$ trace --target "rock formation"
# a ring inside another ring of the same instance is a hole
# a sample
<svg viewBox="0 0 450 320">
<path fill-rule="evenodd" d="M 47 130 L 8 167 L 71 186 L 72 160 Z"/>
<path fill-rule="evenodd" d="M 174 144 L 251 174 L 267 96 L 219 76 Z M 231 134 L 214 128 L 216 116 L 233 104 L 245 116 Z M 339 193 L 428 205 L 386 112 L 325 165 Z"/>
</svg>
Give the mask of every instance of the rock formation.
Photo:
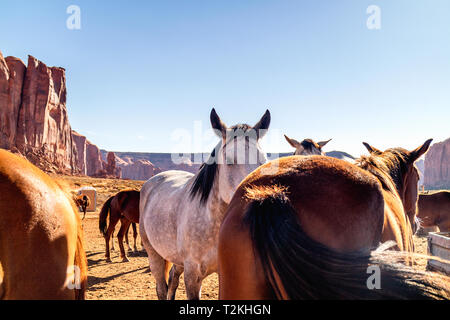
<svg viewBox="0 0 450 320">
<path fill-rule="evenodd" d="M 131 157 L 127 156 L 121 158 L 115 155 L 116 159 L 116 163 L 118 167 L 121 171 L 121 175 L 123 179 L 139 180 L 146 180 L 150 178 L 161 171 L 161 169 L 157 167 L 151 162 L 145 159 L 135 159 Z"/>
<path fill-rule="evenodd" d="M 450 189 L 450 138 L 445 141 L 433 144 L 425 156 L 425 167 L 424 182 L 425 188 L 434 189 Z"/>
<path fill-rule="evenodd" d="M 107 162 L 103 161 L 103 167 L 105 172 L 107 176 L 113 176 L 117 178 L 121 178 L 122 176 L 122 171 L 121 167 L 117 166 L 116 165 L 116 157 L 114 153 L 115 152 L 108 152 L 106 158 Z"/>
<path fill-rule="evenodd" d="M 86 152 L 87 138 L 73 130 L 72 131 L 72 137 L 73 143 L 74 143 L 77 150 L 77 167 L 79 171 L 82 175 L 87 175 L 86 161 Z"/>
<path fill-rule="evenodd" d="M 98 147 L 90 142 L 86 137 L 72 130 L 72 138 L 77 150 L 77 167 L 81 174 L 95 177 L 116 178 L 121 178 L 121 169 L 116 164 L 116 158 L 113 152 L 108 153 L 106 163 L 102 158 L 102 153 Z"/>
<path fill-rule="evenodd" d="M 14 149 L 16 145 L 15 144 L 19 110 L 21 102 L 22 91 L 26 68 L 25 64 L 19 59 L 12 57 L 3 58 L 1 51 L 0 54 L 0 147 L 7 149 Z"/>
<path fill-rule="evenodd" d="M 100 149 L 95 145 L 90 142 L 91 141 L 86 140 L 86 167 L 87 175 L 90 176 L 101 176 L 105 175 L 103 168 L 103 161 L 101 156 Z"/>
<path fill-rule="evenodd" d="M 68 119 L 66 103 L 65 69 L 48 66 L 29 55 L 27 68 L 21 60 L 13 57 L 3 58 L 0 52 L 0 147 L 18 152 L 35 164 L 47 171 L 65 173 L 76 173 L 76 149 L 72 142 L 71 129 Z"/>
<path fill-rule="evenodd" d="M 99 176 L 105 175 L 120 176 L 120 172 L 110 160 L 107 166 L 112 173 L 104 171 L 100 150 L 83 136 L 71 130 L 66 104 L 66 86 L 65 69 L 56 67 L 48 67 L 42 62 L 29 55 L 27 67 L 20 59 L 12 57 L 4 58 L 0 51 L 0 147 L 20 154 L 45 171 L 50 172 Z"/>
</svg>

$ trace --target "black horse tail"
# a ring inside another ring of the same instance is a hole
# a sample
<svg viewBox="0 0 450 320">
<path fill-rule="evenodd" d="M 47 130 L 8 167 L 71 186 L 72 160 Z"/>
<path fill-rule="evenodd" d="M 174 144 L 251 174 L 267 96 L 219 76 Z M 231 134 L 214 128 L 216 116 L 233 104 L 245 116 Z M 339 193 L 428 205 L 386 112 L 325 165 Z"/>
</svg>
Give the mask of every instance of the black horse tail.
<svg viewBox="0 0 450 320">
<path fill-rule="evenodd" d="M 110 209 L 112 199 L 113 201 L 114 196 L 112 196 L 105 202 L 100 212 L 99 217 L 99 229 L 103 236 L 106 236 L 107 230 L 107 219 Z"/>
<path fill-rule="evenodd" d="M 407 266 L 403 263 L 406 253 L 384 250 L 344 253 L 329 248 L 308 237 L 302 229 L 298 216 L 284 192 L 276 192 L 257 199 L 251 199 L 244 220 L 249 229 L 253 245 L 255 255 L 262 265 L 265 277 L 275 296 L 280 299 L 449 299 L 450 295 L 450 278 L 436 273 L 427 272 L 420 270 L 416 267 Z"/>
</svg>

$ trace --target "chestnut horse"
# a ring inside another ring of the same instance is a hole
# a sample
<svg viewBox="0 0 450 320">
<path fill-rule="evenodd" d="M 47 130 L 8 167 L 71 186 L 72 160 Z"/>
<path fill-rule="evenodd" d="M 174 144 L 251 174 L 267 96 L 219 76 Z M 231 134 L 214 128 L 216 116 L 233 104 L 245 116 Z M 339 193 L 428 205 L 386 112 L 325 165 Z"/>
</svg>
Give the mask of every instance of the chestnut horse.
<svg viewBox="0 0 450 320">
<path fill-rule="evenodd" d="M 381 242 L 385 242 L 391 240 L 395 241 L 397 245 L 394 249 L 402 251 L 414 252 L 414 246 L 413 235 L 418 229 L 417 209 L 418 189 L 419 174 L 414 162 L 428 151 L 432 139 L 428 139 L 423 145 L 412 151 L 408 151 L 402 148 L 391 148 L 383 152 L 365 142 L 363 143 L 370 153 L 370 156 L 362 156 L 356 160 L 356 165 L 364 169 L 374 176 L 381 183 L 384 201 L 384 222 Z"/>
<path fill-rule="evenodd" d="M 99 228 L 105 239 L 106 247 L 105 257 L 107 262 L 111 262 L 109 243 L 114 231 L 116 224 L 121 220 L 121 226 L 117 237 L 119 242 L 120 252 L 120 256 L 123 262 L 127 262 L 129 261 L 126 255 L 123 244 L 123 238 L 126 234 L 128 246 L 129 248 L 128 237 L 128 231 L 131 223 L 133 224 L 134 248 L 137 252 L 136 239 L 137 241 L 137 233 L 135 224 L 139 222 L 139 210 L 140 192 L 135 190 L 124 190 L 109 198 L 102 207 L 99 217 Z M 109 213 L 109 226 L 107 226 L 107 219 Z"/>
<path fill-rule="evenodd" d="M 89 208 L 90 202 L 89 198 L 85 195 L 78 195 L 74 197 L 75 204 L 84 212 L 82 220 L 84 221 L 87 209 L 88 206 Z"/>
<path fill-rule="evenodd" d="M 331 141 L 333 139 L 329 139 L 328 141 L 321 141 L 317 143 L 314 140 L 310 139 L 304 139 L 301 143 L 296 140 L 288 137 L 289 136 L 284 135 L 285 138 L 290 145 L 296 149 L 294 153 L 294 155 L 325 155 L 322 149 L 325 145 Z"/>
<path fill-rule="evenodd" d="M 449 278 L 435 274 L 422 272 L 399 263 L 405 255 L 396 251 L 373 251 L 382 239 L 385 217 L 385 203 L 383 185 L 374 174 L 342 160 L 321 156 L 290 156 L 269 162 L 251 173 L 239 186 L 228 207 L 220 230 L 218 251 L 220 299 L 318 299 L 443 298 L 450 297 Z M 370 290 L 369 280 L 372 268 L 379 269 L 381 288 Z M 422 152 L 422 148 L 407 154 L 412 163 Z"/>
<path fill-rule="evenodd" d="M 441 191 L 429 194 L 420 194 L 418 202 L 418 217 L 420 221 L 420 225 L 428 228 L 437 226 L 441 232 L 446 232 L 450 231 L 450 191 Z"/>
<path fill-rule="evenodd" d="M 4 150 L 0 149 L 0 270 L 0 299 L 24 300 L 33 299 L 47 300 L 62 299 L 84 299 L 87 279 L 87 262 L 83 244 L 83 232 L 80 219 L 71 196 L 53 179 L 26 160 Z"/>
</svg>

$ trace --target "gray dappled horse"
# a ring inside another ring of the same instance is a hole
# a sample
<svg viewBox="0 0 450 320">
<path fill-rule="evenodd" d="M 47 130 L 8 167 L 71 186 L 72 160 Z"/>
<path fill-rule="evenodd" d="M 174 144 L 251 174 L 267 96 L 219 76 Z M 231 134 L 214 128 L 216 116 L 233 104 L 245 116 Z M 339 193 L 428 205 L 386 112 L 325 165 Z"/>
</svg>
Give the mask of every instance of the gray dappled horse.
<svg viewBox="0 0 450 320">
<path fill-rule="evenodd" d="M 156 280 L 158 299 L 174 299 L 180 276 L 184 270 L 187 299 L 200 299 L 202 280 L 217 270 L 218 265 L 217 250 L 219 229 L 227 206 L 240 182 L 251 172 L 267 161 L 266 154 L 260 149 L 259 140 L 266 133 L 270 123 L 270 114 L 268 110 L 254 127 L 244 124 L 236 125 L 229 128 L 222 122 L 213 108 L 210 117 L 212 127 L 221 140 L 212 152 L 207 162 L 202 165 L 197 174 L 173 170 L 160 173 L 147 181 L 141 189 L 140 208 L 140 232 L 149 260 L 151 271 Z M 167 282 L 171 264 L 173 265 L 168 286 Z"/>
</svg>

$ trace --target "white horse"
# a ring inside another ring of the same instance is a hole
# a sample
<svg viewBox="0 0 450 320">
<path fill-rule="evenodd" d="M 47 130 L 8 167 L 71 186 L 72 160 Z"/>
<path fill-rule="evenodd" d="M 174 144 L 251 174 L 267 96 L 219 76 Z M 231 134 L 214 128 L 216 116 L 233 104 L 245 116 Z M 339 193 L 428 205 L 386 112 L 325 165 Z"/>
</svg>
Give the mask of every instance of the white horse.
<svg viewBox="0 0 450 320">
<path fill-rule="evenodd" d="M 306 139 L 301 142 L 299 142 L 296 140 L 285 135 L 284 135 L 286 140 L 290 145 L 296 149 L 294 153 L 294 155 L 305 155 L 303 156 L 312 155 L 325 155 L 325 154 L 322 150 L 322 149 L 326 144 L 332 140 L 333 139 L 331 139 L 327 141 L 321 141 L 317 143 L 311 139 Z"/>
<path fill-rule="evenodd" d="M 201 284 L 204 278 L 217 271 L 218 264 L 217 251 L 219 230 L 226 209 L 238 185 L 248 174 L 267 161 L 266 154 L 260 149 L 259 140 L 268 129 L 270 122 L 270 114 L 268 110 L 254 128 L 247 125 L 238 125 L 228 128 L 220 119 L 213 108 L 210 115 L 212 127 L 221 140 L 212 153 L 208 161 L 203 164 L 196 175 L 183 171 L 165 171 L 151 178 L 142 186 L 140 202 L 140 232 L 149 260 L 151 271 L 156 280 L 158 299 L 174 299 L 180 276 L 184 270 L 187 299 L 201 299 Z M 167 283 L 169 271 L 173 262 L 173 267 L 170 273 L 169 287 Z"/>
</svg>

